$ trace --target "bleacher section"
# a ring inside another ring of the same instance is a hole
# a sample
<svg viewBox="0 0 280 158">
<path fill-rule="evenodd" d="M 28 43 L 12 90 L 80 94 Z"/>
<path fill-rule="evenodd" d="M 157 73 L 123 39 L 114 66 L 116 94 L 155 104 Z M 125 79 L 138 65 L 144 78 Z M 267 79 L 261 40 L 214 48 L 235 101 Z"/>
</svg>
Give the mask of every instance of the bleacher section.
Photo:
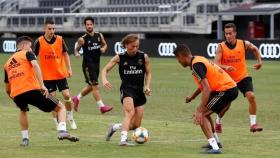
<svg viewBox="0 0 280 158">
<path fill-rule="evenodd" d="M 62 31 L 81 31 L 84 29 L 83 20 L 85 16 L 91 16 L 95 18 L 96 26 L 100 31 L 107 32 L 117 32 L 121 31 L 130 32 L 163 32 L 167 31 L 172 32 L 186 32 L 206 34 L 211 32 L 212 22 L 218 20 L 213 13 L 239 5 L 243 3 L 253 2 L 255 0 L 198 0 L 121 0 L 42 0 L 34 0 L 37 2 L 37 6 L 20 6 L 16 14 L 10 14 L 0 15 L 0 29 L 18 28 L 14 30 L 25 31 L 23 30 L 32 31 L 41 30 L 36 28 L 41 26 L 47 18 L 53 18 Z M 7 2 L 12 0 L 2 0 Z"/>
<path fill-rule="evenodd" d="M 70 13 L 70 5 L 74 3 L 77 0 L 38 0 L 39 2 L 39 6 L 35 8 L 34 7 L 30 8 L 29 7 L 25 8 L 23 8 L 19 9 L 19 14 L 34 14 L 38 13 L 41 14 L 48 13 L 52 13 L 54 12 L 54 8 L 63 8 L 63 13 Z"/>
</svg>

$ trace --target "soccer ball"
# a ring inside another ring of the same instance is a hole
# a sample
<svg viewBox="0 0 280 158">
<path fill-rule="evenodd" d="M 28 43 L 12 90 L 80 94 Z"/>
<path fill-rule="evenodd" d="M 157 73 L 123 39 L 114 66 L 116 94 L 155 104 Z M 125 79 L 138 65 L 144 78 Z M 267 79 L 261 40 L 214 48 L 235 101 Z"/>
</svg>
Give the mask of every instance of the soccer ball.
<svg viewBox="0 0 280 158">
<path fill-rule="evenodd" d="M 142 144 L 148 141 L 149 137 L 149 134 L 147 129 L 143 127 L 139 127 L 135 129 L 132 135 L 132 138 L 136 143 L 141 144 Z"/>
</svg>

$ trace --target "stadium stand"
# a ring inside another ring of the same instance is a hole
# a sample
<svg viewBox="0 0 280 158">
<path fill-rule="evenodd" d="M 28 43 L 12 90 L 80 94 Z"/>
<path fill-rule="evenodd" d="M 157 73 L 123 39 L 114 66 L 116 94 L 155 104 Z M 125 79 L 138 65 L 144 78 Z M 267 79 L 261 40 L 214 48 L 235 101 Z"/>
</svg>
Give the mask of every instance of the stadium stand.
<svg viewBox="0 0 280 158">
<path fill-rule="evenodd" d="M 93 1 L 89 0 L 0 0 L 0 31 L 27 32 L 36 32 L 47 18 L 53 18 L 61 31 L 70 32 L 70 31 L 79 32 L 83 30 L 83 26 L 82 22 L 84 17 L 89 15 L 94 17 L 97 24 L 98 30 L 105 32 L 118 32 L 122 31 L 129 32 L 162 32 L 166 31 L 171 32 L 185 32 L 203 34 L 207 34 L 211 33 L 211 24 L 218 19 L 213 13 L 247 3 L 254 3 L 254 0 L 202 0 L 198 1 L 194 0 L 97 0 Z"/>
</svg>

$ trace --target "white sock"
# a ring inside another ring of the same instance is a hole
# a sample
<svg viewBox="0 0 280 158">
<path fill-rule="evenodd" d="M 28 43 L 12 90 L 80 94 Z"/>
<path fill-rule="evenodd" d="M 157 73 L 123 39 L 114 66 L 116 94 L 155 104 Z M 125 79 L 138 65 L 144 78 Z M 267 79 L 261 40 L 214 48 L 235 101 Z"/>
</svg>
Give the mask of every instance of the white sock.
<svg viewBox="0 0 280 158">
<path fill-rule="evenodd" d="M 58 126 L 58 121 L 56 117 L 53 117 L 54 122 L 56 126 L 57 128 Z"/>
<path fill-rule="evenodd" d="M 220 141 L 217 133 L 216 132 L 213 134 L 215 139 L 218 144 Z"/>
<path fill-rule="evenodd" d="M 122 131 L 121 134 L 121 139 L 122 143 L 123 141 L 127 141 L 127 137 L 128 133 L 127 131 Z"/>
<path fill-rule="evenodd" d="M 29 139 L 29 137 L 28 130 L 23 130 L 22 132 L 21 130 L 22 136 L 22 138 L 26 138 Z"/>
<path fill-rule="evenodd" d="M 78 100 L 79 100 L 83 97 L 81 93 L 80 92 L 77 96 Z"/>
<path fill-rule="evenodd" d="M 69 120 L 73 120 L 73 110 L 69 111 L 67 111 L 68 118 Z"/>
<path fill-rule="evenodd" d="M 217 115 L 216 120 L 216 121 L 217 124 L 221 124 L 221 117 L 220 119 L 219 115 Z"/>
<path fill-rule="evenodd" d="M 113 125 L 113 131 L 117 131 L 117 130 L 121 129 L 122 125 L 121 123 L 117 123 Z"/>
<path fill-rule="evenodd" d="M 256 124 L 256 115 L 249 115 L 250 119 L 250 123 L 251 125 Z"/>
<path fill-rule="evenodd" d="M 66 131 L 66 123 L 64 122 L 60 122 L 58 125 L 58 126 L 57 130 L 60 131 Z"/>
<path fill-rule="evenodd" d="M 100 100 L 96 102 L 97 106 L 100 107 L 104 107 L 105 106 L 102 100 Z"/>
<path fill-rule="evenodd" d="M 211 137 L 213 138 L 208 139 L 209 144 L 211 145 L 214 150 L 218 150 L 219 148 L 215 139 L 216 138 Z"/>
</svg>

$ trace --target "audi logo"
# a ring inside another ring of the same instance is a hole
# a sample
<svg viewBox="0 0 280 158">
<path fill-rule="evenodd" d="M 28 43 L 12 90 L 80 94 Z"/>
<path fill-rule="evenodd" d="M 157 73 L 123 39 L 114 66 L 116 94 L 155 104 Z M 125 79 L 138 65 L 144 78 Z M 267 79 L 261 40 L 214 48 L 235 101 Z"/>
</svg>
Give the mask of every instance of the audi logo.
<svg viewBox="0 0 280 158">
<path fill-rule="evenodd" d="M 15 52 L 16 50 L 16 41 L 14 40 L 5 40 L 3 43 L 3 51 L 6 52 Z"/>
<path fill-rule="evenodd" d="M 174 56 L 173 52 L 174 50 L 177 46 L 177 44 L 175 43 L 160 43 L 158 47 L 158 52 L 160 56 Z"/>
<path fill-rule="evenodd" d="M 207 53 L 209 57 L 215 57 L 217 46 L 218 48 L 218 43 L 209 43 L 207 47 Z"/>
<path fill-rule="evenodd" d="M 116 42 L 114 46 L 115 53 L 117 54 L 121 54 L 125 52 L 127 50 L 123 48 L 120 42 Z"/>
<path fill-rule="evenodd" d="M 259 47 L 260 54 L 262 58 L 280 58 L 280 45 L 278 44 L 274 44 L 262 43 Z"/>
</svg>

